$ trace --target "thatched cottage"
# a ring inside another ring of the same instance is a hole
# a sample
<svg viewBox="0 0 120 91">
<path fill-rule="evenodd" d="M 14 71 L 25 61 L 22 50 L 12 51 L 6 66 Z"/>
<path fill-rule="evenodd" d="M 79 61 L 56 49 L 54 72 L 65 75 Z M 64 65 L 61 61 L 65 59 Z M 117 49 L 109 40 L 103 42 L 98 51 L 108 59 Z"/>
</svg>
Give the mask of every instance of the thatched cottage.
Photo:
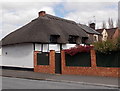
<svg viewBox="0 0 120 91">
<path fill-rule="evenodd" d="M 90 42 L 87 34 L 83 29 L 78 26 L 78 24 L 73 21 L 68 20 L 64 19 L 54 16 L 50 15 L 45 13 L 45 11 L 41 11 L 40 13 L 39 11 L 39 17 L 33 20 L 29 23 L 22 27 L 9 34 L 5 37 L 2 40 L 2 66 L 18 67 L 27 68 L 34 68 L 34 55 L 33 57 L 34 51 L 47 52 L 51 51 L 49 50 L 54 50 L 59 53 L 60 53 L 60 50 L 68 48 L 73 46 L 77 44 L 81 44 L 83 43 Z"/>
</svg>

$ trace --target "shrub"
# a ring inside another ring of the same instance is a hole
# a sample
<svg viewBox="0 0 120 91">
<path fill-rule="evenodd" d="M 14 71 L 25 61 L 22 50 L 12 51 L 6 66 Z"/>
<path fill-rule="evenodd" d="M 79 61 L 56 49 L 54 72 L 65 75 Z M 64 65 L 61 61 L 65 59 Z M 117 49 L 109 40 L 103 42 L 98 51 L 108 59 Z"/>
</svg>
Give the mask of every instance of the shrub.
<svg viewBox="0 0 120 91">
<path fill-rule="evenodd" d="M 86 45 L 84 46 L 78 45 L 69 49 L 65 49 L 64 51 L 66 51 L 64 52 L 72 56 L 80 52 L 90 52 L 90 50 L 94 47 L 92 46 Z"/>
<path fill-rule="evenodd" d="M 118 47 L 116 42 L 112 40 L 106 40 L 108 41 L 97 42 L 93 44 L 96 51 L 104 53 L 108 53 L 112 51 L 117 51 Z"/>
</svg>

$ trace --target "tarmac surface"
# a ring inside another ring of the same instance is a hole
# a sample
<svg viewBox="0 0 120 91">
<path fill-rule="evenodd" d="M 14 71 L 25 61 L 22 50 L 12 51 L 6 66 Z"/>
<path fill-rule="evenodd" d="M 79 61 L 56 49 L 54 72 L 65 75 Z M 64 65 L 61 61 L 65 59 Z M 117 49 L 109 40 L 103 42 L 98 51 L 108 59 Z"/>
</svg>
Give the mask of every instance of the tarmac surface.
<svg viewBox="0 0 120 91">
<path fill-rule="evenodd" d="M 107 87 L 99 86 L 89 85 L 85 85 L 78 83 L 73 83 L 59 82 L 50 81 L 42 80 L 36 80 L 28 79 L 16 78 L 6 77 L 2 77 L 2 89 L 109 89 L 107 90 L 112 89 L 112 90 L 117 88 Z"/>
<path fill-rule="evenodd" d="M 26 79 L 41 80 L 49 81 L 60 82 L 74 83 L 78 83 L 86 85 L 90 85 L 99 86 L 109 87 L 120 88 L 119 83 L 120 78 L 107 77 L 91 76 L 75 75 L 69 75 L 55 74 L 51 74 L 39 73 L 31 71 L 26 71 L 16 70 L 2 69 L 2 73 L 0 73 L 1 76 L 6 77 L 21 78 Z"/>
</svg>

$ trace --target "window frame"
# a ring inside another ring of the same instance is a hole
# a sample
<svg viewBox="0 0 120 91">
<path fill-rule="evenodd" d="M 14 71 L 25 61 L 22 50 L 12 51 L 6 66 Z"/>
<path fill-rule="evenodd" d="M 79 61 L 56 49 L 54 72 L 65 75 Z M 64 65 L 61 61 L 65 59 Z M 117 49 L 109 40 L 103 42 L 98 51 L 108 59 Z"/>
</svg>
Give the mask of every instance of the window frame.
<svg viewBox="0 0 120 91">
<path fill-rule="evenodd" d="M 57 44 L 58 41 L 57 41 L 60 36 L 61 35 L 50 35 L 50 43 L 53 44 Z"/>
<path fill-rule="evenodd" d="M 69 39 L 68 40 L 70 44 L 76 44 L 77 42 L 77 40 L 79 36 L 71 35 L 69 35 Z"/>
</svg>

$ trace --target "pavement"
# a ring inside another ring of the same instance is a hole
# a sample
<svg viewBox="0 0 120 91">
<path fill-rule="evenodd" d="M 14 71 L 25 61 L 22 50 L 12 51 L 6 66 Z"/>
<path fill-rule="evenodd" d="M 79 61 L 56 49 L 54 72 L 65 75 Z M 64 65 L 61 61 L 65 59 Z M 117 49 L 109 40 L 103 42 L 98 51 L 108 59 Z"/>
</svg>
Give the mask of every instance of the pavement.
<svg viewBox="0 0 120 91">
<path fill-rule="evenodd" d="M 0 76 L 7 77 L 20 78 L 25 79 L 40 80 L 52 81 L 56 82 L 60 82 L 73 83 L 80 83 L 85 85 L 89 85 L 100 86 L 109 87 L 114 88 L 112 87 L 116 88 L 120 88 L 119 83 L 120 78 L 108 77 L 92 76 L 75 75 L 70 75 L 54 74 L 49 74 L 41 73 L 30 71 L 14 70 L 6 69 L 2 69 L 2 73 L 1 71 Z"/>
</svg>

